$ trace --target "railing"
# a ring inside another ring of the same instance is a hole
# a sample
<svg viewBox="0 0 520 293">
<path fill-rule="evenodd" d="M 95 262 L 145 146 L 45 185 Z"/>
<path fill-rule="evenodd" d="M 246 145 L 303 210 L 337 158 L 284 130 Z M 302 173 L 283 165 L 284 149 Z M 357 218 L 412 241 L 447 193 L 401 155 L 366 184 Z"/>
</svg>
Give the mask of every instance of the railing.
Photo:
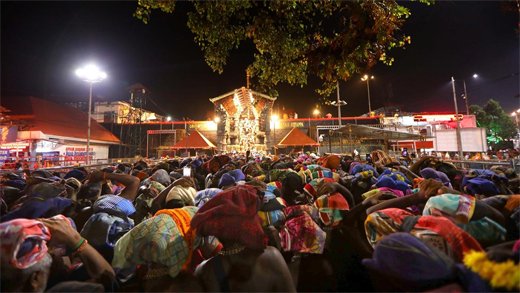
<svg viewBox="0 0 520 293">
<path fill-rule="evenodd" d="M 97 170 L 101 169 L 105 167 L 113 166 L 114 164 L 125 163 L 134 163 L 140 160 L 136 158 L 110 158 L 105 159 L 97 159 L 95 164 L 87 165 L 79 165 L 91 170 Z M 38 170 L 57 171 L 68 170 L 73 169 L 79 167 L 76 165 L 71 165 L 67 166 L 55 166 L 43 168 L 31 169 L 29 170 L 33 171 Z M 0 169 L 0 175 L 7 173 L 22 173 L 22 170 L 6 169 Z"/>
<path fill-rule="evenodd" d="M 488 169 L 492 166 L 506 166 L 514 169 L 518 173 L 520 173 L 520 159 L 512 159 L 508 161 L 485 160 L 472 161 L 474 160 L 453 160 L 447 159 L 442 161 L 453 163 L 456 167 L 467 168 Z M 479 167 L 473 167 L 475 166 L 481 166 Z"/>
</svg>

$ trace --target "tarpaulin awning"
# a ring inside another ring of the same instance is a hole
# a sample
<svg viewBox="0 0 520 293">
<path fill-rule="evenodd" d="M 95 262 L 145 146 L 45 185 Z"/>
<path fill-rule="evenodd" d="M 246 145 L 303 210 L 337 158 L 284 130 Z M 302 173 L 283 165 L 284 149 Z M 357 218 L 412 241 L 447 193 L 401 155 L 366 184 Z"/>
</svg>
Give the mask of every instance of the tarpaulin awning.
<svg viewBox="0 0 520 293">
<path fill-rule="evenodd" d="M 390 130 L 385 129 L 353 124 L 349 124 L 335 131 L 336 132 L 340 132 L 347 136 L 351 136 L 361 140 L 373 139 L 390 140 L 394 141 L 407 140 L 419 140 L 432 137 L 417 134 Z"/>
<path fill-rule="evenodd" d="M 302 131 L 297 128 L 293 128 L 280 142 L 277 146 L 283 146 L 281 147 L 288 146 L 319 146 L 320 144 L 302 132 Z"/>
<path fill-rule="evenodd" d="M 200 131 L 195 130 L 195 131 L 191 133 L 186 137 L 170 148 L 171 149 L 212 149 L 217 147 L 199 132 Z"/>
</svg>

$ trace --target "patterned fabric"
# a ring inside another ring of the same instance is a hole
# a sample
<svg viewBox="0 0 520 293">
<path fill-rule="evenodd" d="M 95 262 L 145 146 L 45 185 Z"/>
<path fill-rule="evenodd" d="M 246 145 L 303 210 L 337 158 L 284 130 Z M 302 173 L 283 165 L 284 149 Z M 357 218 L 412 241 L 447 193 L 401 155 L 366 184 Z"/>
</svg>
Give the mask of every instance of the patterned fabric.
<svg viewBox="0 0 520 293">
<path fill-rule="evenodd" d="M 108 210 L 119 210 L 123 212 L 128 216 L 132 214 L 136 211 L 135 208 L 130 200 L 121 197 L 116 195 L 103 195 L 94 202 L 93 207 L 94 213 L 101 212 Z"/>
<path fill-rule="evenodd" d="M 150 184 L 150 187 L 152 190 L 153 188 L 156 193 L 157 194 L 158 194 L 163 191 L 166 187 L 160 183 L 156 181 L 152 181 Z"/>
<path fill-rule="evenodd" d="M 279 190 L 283 189 L 282 188 L 282 183 L 279 181 L 274 181 L 266 184 L 268 185 L 266 186 L 270 186 L 275 187 Z M 273 192 L 274 194 L 274 189 Z"/>
<path fill-rule="evenodd" d="M 496 222 L 487 217 L 485 217 L 479 220 L 471 220 L 468 224 L 464 225 L 460 224 L 455 224 L 460 228 L 467 232 L 476 240 L 483 245 L 488 246 L 496 244 L 500 244 L 506 240 L 506 229 Z"/>
<path fill-rule="evenodd" d="M 285 220 L 285 216 L 281 210 L 276 210 L 267 212 L 261 211 L 259 211 L 258 214 L 262 220 L 262 226 L 265 227 L 272 226 Z"/>
<path fill-rule="evenodd" d="M 240 185 L 225 190 L 216 195 L 209 201 L 200 208 L 193 218 L 191 224 L 194 229 L 202 236 L 214 236 L 220 239 L 231 240 L 236 241 L 249 248 L 266 248 L 265 236 L 261 224 L 261 219 L 258 215 L 258 211 L 262 204 L 262 199 L 258 197 L 256 188 L 248 185 Z"/>
<path fill-rule="evenodd" d="M 472 250 L 483 251 L 478 242 L 470 235 L 466 232 L 458 227 L 448 219 L 440 217 L 428 216 L 420 216 L 410 233 L 415 236 L 423 239 L 455 260 L 462 260 L 463 253 Z M 393 208 L 387 209 L 372 213 L 368 216 L 365 222 L 365 231 L 370 244 L 373 246 L 383 237 L 400 231 L 402 222 L 406 217 L 413 216 L 410 212 L 404 210 Z"/>
<path fill-rule="evenodd" d="M 20 269 L 25 269 L 35 264 L 45 256 L 48 250 L 46 243 L 51 237 L 49 230 L 40 221 L 24 219 L 18 219 L 0 224 L 0 250 L 1 264 Z"/>
<path fill-rule="evenodd" d="M 144 221 L 122 237 L 116 244 L 112 264 L 113 268 L 123 268 L 134 267 L 138 265 L 155 263 L 165 265 L 169 270 L 169 275 L 173 277 L 177 276 L 180 271 L 188 269 L 195 241 L 195 233 L 190 226 L 190 220 L 197 211 L 197 207 L 183 207 L 182 209 L 164 210 L 159 211 L 154 217 Z"/>
<path fill-rule="evenodd" d="M 312 172 L 312 179 L 325 178 L 330 178 L 334 180 L 334 182 L 338 182 L 339 178 L 339 175 L 340 174 L 329 171 L 314 171 L 316 172 Z"/>
<path fill-rule="evenodd" d="M 387 155 L 384 151 L 380 150 L 377 150 L 372 152 L 372 160 L 376 166 L 385 166 L 392 163 L 396 162 L 395 159 Z"/>
<path fill-rule="evenodd" d="M 304 192 L 313 198 L 315 198 L 317 194 L 318 188 L 320 184 L 335 182 L 334 181 L 332 178 L 317 178 L 319 179 L 314 179 L 312 180 L 304 186 Z"/>
<path fill-rule="evenodd" d="M 217 194 L 223 190 L 216 188 L 208 188 L 197 192 L 195 196 L 195 205 L 200 208 L 203 205 Z"/>
<path fill-rule="evenodd" d="M 287 218 L 284 226 L 280 230 L 281 244 L 284 251 L 291 251 L 315 254 L 322 254 L 323 252 L 326 238 L 326 234 L 315 222 L 311 216 L 313 210 L 306 206 L 297 205 L 299 206 L 292 206 L 287 208 L 283 211 Z"/>
<path fill-rule="evenodd" d="M 314 203 L 314 205 L 319 211 L 319 216 L 322 223 L 326 226 L 334 226 L 338 224 L 342 220 L 342 216 L 340 211 L 349 210 L 349 206 L 348 203 L 342 195 L 337 193 L 331 195 L 327 194 L 319 197 Z"/>
<path fill-rule="evenodd" d="M 472 217 L 475 209 L 475 198 L 471 196 L 464 195 L 446 194 L 430 197 L 425 206 L 423 210 L 423 215 L 431 215 L 444 217 L 448 218 L 457 224 L 468 224 Z"/>
<path fill-rule="evenodd" d="M 302 182 L 307 183 L 311 181 L 312 179 L 312 173 L 313 173 L 310 169 L 306 169 L 306 170 L 299 171 L 298 174 L 302 179 Z"/>
</svg>

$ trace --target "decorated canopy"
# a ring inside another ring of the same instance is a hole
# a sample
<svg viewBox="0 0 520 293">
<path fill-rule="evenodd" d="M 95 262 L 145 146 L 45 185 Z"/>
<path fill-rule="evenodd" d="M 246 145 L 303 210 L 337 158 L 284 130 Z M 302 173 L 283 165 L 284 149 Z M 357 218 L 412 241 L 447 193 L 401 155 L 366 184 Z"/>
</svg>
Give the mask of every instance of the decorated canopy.
<svg viewBox="0 0 520 293">
<path fill-rule="evenodd" d="M 293 128 L 280 142 L 278 145 L 279 147 L 282 146 L 319 146 L 320 144 L 315 141 L 300 130 L 297 128 Z"/>
<path fill-rule="evenodd" d="M 217 147 L 197 130 L 193 131 L 195 132 L 190 133 L 188 137 L 186 137 L 170 148 L 171 149 L 212 149 Z"/>
</svg>

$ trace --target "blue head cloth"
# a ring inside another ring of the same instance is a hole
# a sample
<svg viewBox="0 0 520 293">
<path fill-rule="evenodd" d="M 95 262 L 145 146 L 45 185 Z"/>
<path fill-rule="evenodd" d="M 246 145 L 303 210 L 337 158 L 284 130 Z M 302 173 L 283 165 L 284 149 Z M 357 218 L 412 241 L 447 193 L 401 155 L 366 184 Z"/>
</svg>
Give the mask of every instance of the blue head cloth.
<svg viewBox="0 0 520 293">
<path fill-rule="evenodd" d="M 468 193 L 474 196 L 476 194 L 488 196 L 493 196 L 501 193 L 500 192 L 500 191 L 496 185 L 491 181 L 487 179 L 478 177 L 471 179 L 467 180 L 465 188 Z"/>
<path fill-rule="evenodd" d="M 221 192 L 223 190 L 216 188 L 208 188 L 203 190 L 199 191 L 195 194 L 195 200 L 194 198 L 195 206 L 200 207 L 203 205 L 217 194 Z"/>
<path fill-rule="evenodd" d="M 72 178 L 76 178 L 77 180 L 82 181 L 85 179 L 85 174 L 81 171 L 77 169 L 72 169 L 74 170 L 70 170 L 64 177 L 64 179 Z"/>
<path fill-rule="evenodd" d="M 219 185 L 218 187 L 221 188 L 225 186 L 233 185 L 237 183 L 239 181 L 245 180 L 245 176 L 243 172 L 239 169 L 235 169 L 230 171 L 226 173 L 220 178 Z"/>
<path fill-rule="evenodd" d="M 413 288 L 418 291 L 423 291 L 427 285 L 429 287 L 441 286 L 448 282 L 456 279 L 457 273 L 455 263 L 445 254 L 424 241 L 408 233 L 395 233 L 384 237 L 377 243 L 373 254 L 372 259 L 363 259 L 362 264 L 371 270 L 375 271 L 388 277 L 397 283 L 407 287 L 403 290 Z"/>
<path fill-rule="evenodd" d="M 379 175 L 377 171 L 371 166 L 366 164 L 359 164 L 355 166 L 351 169 L 350 175 L 354 175 L 361 172 L 366 171 L 372 171 L 375 177 L 378 177 Z"/>
<path fill-rule="evenodd" d="M 435 180 L 443 183 L 443 185 L 451 188 L 451 183 L 449 179 L 445 173 L 437 171 L 431 168 L 425 168 L 419 172 L 424 179 L 433 179 Z"/>
<path fill-rule="evenodd" d="M 20 190 L 22 190 L 26 187 L 26 183 L 25 180 L 20 180 L 16 179 L 14 180 L 8 180 L 3 183 L 3 185 L 12 187 L 16 188 Z"/>
<path fill-rule="evenodd" d="M 403 182 L 405 181 L 396 180 L 390 177 L 385 176 L 383 177 L 377 181 L 376 186 L 377 187 L 387 187 L 393 189 L 402 191 L 405 195 L 411 194 L 411 190 L 407 183 Z"/>
</svg>

